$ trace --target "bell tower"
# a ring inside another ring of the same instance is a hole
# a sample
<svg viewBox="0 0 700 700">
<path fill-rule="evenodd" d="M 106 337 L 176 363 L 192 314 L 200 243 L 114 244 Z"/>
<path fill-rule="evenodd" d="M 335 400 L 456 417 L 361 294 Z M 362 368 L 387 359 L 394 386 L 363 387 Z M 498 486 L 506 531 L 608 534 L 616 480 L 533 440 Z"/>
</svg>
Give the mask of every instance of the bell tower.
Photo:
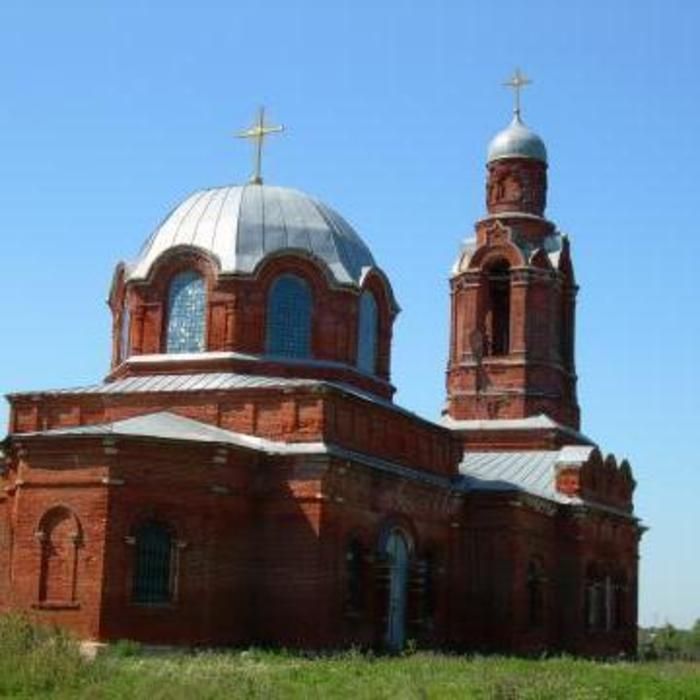
<svg viewBox="0 0 700 700">
<path fill-rule="evenodd" d="M 465 242 L 451 275 L 451 331 L 447 377 L 447 416 L 453 420 L 526 418 L 544 413 L 558 423 L 579 430 L 574 353 L 574 331 L 576 287 L 568 240 L 545 216 L 547 192 L 547 153 L 543 141 L 521 121 L 520 89 L 529 82 L 518 71 L 506 85 L 514 88 L 516 97 L 514 115 L 508 127 L 496 135 L 489 145 L 487 161 L 486 216 L 475 224 L 475 237 Z"/>
</svg>

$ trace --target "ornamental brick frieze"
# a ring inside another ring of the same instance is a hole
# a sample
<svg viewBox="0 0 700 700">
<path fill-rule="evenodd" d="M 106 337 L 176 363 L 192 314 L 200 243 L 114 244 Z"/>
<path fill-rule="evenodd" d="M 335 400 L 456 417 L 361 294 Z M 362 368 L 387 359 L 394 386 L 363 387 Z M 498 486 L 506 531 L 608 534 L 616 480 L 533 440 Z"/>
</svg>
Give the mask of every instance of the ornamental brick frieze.
<svg viewBox="0 0 700 700">
<path fill-rule="evenodd" d="M 512 241 L 512 229 L 504 225 L 499 220 L 487 222 L 481 230 L 483 241 L 482 245 L 486 245 L 491 248 L 505 245 Z"/>
</svg>

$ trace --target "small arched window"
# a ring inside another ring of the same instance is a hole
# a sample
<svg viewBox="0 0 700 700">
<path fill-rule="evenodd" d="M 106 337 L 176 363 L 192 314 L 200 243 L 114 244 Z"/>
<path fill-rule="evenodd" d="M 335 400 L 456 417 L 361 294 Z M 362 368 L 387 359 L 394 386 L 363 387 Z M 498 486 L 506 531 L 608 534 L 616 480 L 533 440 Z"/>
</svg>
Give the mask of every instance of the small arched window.
<svg viewBox="0 0 700 700">
<path fill-rule="evenodd" d="M 126 360 L 130 353 L 130 311 L 127 301 L 125 300 L 122 308 L 120 322 L 119 356 L 120 361 Z"/>
<path fill-rule="evenodd" d="M 206 292 L 204 279 L 196 272 L 187 270 L 178 274 L 171 280 L 168 296 L 166 350 L 169 353 L 178 353 L 201 352 L 204 348 Z"/>
<path fill-rule="evenodd" d="M 378 309 L 376 300 L 372 292 L 366 290 L 360 295 L 358 330 L 357 361 L 357 365 L 360 370 L 370 373 L 376 373 L 377 355 L 378 323 Z"/>
<path fill-rule="evenodd" d="M 161 523 L 150 521 L 140 526 L 136 532 L 134 540 L 135 548 L 134 577 L 132 589 L 132 601 L 141 604 L 161 604 L 170 602 L 172 598 L 172 587 L 173 541 L 170 531 Z"/>
<path fill-rule="evenodd" d="M 499 261 L 489 268 L 487 273 L 488 287 L 488 300 L 486 316 L 485 341 L 486 354 L 493 356 L 505 355 L 509 353 L 510 347 L 510 268 L 507 261 Z"/>
<path fill-rule="evenodd" d="M 311 355 L 312 294 L 307 283 L 295 275 L 285 274 L 276 279 L 269 292 L 267 307 L 266 342 L 266 352 L 273 355 L 298 358 L 305 358 Z"/>
</svg>

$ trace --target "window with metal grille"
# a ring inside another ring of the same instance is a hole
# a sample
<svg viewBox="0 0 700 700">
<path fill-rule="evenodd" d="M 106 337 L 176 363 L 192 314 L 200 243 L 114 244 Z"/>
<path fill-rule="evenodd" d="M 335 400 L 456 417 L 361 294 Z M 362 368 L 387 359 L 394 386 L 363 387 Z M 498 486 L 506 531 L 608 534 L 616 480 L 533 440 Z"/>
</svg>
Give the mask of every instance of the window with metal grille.
<svg viewBox="0 0 700 700">
<path fill-rule="evenodd" d="M 204 279 L 194 271 L 186 271 L 180 273 L 173 278 L 170 284 L 168 298 L 168 310 L 166 344 L 166 352 L 173 353 L 200 352 L 204 350 L 206 292 Z"/>
<path fill-rule="evenodd" d="M 375 297 L 370 291 L 364 290 L 360 297 L 357 355 L 357 367 L 365 372 L 376 373 L 378 325 L 378 309 Z"/>
<path fill-rule="evenodd" d="M 149 522 L 142 525 L 135 534 L 135 562 L 132 595 L 133 602 L 143 604 L 161 604 L 170 602 L 172 597 L 172 551 L 173 541 L 169 530 L 162 524 L 155 522 Z"/>
<path fill-rule="evenodd" d="M 309 357 L 311 353 L 312 294 L 307 283 L 300 278 L 293 275 L 285 274 L 276 279 L 269 293 L 267 308 L 266 350 L 269 354 L 300 358 Z"/>
</svg>

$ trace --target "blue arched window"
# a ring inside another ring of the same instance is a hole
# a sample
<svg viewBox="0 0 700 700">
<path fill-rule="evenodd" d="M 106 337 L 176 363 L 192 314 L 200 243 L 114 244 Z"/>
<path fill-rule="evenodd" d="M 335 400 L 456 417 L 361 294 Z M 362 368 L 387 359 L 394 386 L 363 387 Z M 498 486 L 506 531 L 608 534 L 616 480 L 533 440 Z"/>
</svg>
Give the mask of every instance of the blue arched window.
<svg viewBox="0 0 700 700">
<path fill-rule="evenodd" d="M 371 373 L 376 373 L 377 355 L 378 323 L 378 309 L 375 297 L 370 291 L 364 290 L 360 297 L 359 312 L 357 356 L 357 365 L 360 370 Z"/>
<path fill-rule="evenodd" d="M 184 271 L 175 276 L 170 283 L 168 298 L 168 307 L 166 349 L 168 353 L 200 352 L 204 350 L 205 314 L 206 298 L 205 282 L 203 278 L 194 271 Z"/>
<path fill-rule="evenodd" d="M 130 313 L 128 305 L 125 299 L 122 309 L 120 321 L 119 361 L 123 361 L 130 355 Z"/>
<path fill-rule="evenodd" d="M 132 589 L 132 599 L 134 603 L 149 604 L 160 604 L 169 602 L 172 598 L 172 565 L 173 561 L 172 550 L 173 541 L 169 530 L 164 525 L 151 521 L 142 525 L 135 533 L 135 556 L 134 577 Z"/>
<path fill-rule="evenodd" d="M 269 293 L 267 309 L 266 350 L 269 354 L 301 358 L 310 357 L 311 350 L 312 295 L 308 285 L 304 280 L 293 275 L 285 274 L 276 279 Z"/>
</svg>

